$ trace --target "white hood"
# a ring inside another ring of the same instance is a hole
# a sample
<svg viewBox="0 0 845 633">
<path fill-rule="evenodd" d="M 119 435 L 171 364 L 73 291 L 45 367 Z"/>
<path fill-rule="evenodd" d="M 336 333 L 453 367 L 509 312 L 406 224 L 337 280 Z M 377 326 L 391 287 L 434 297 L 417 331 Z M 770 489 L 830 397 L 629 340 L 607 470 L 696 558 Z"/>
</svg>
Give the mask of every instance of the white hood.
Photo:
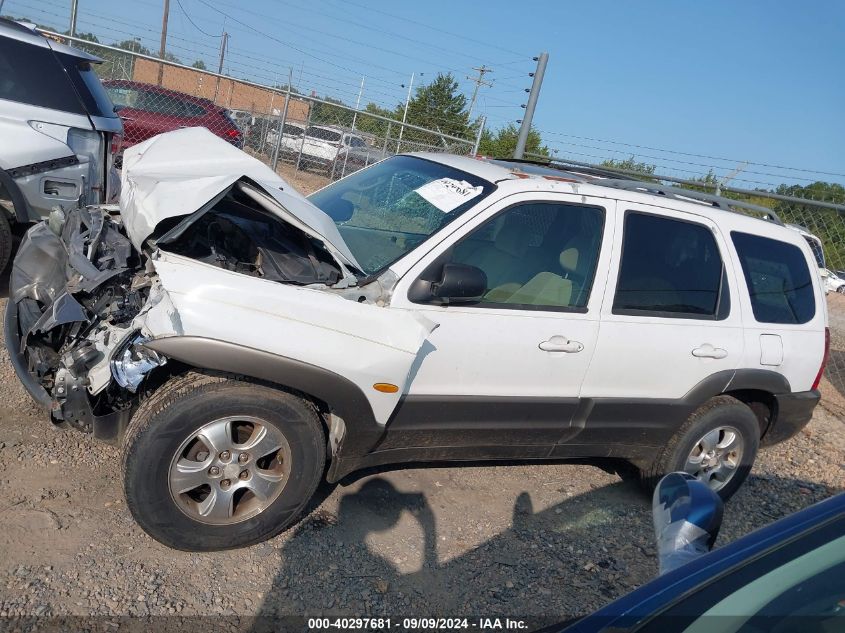
<svg viewBox="0 0 845 633">
<path fill-rule="evenodd" d="M 297 219 L 354 267 L 360 268 L 338 231 L 332 219 L 293 188 L 270 168 L 204 128 L 195 127 L 182 129 L 159 135 L 124 151 L 120 205 L 122 218 L 129 238 L 138 250 L 160 222 L 168 218 L 191 215 L 244 176 L 254 181 L 288 213 Z"/>
</svg>

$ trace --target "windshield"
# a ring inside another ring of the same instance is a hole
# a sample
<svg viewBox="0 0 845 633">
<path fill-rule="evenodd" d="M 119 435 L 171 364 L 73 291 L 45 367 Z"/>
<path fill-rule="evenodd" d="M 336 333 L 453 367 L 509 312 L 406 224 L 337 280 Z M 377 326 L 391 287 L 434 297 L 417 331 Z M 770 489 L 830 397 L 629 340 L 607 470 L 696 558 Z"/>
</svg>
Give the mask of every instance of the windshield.
<svg viewBox="0 0 845 633">
<path fill-rule="evenodd" d="M 432 161 L 409 156 L 394 156 L 371 167 L 348 176 L 311 195 L 309 199 L 334 220 L 342 237 L 365 273 L 370 276 L 388 266 L 415 248 L 431 235 L 486 197 L 495 189 L 495 185 L 474 175 Z"/>
</svg>

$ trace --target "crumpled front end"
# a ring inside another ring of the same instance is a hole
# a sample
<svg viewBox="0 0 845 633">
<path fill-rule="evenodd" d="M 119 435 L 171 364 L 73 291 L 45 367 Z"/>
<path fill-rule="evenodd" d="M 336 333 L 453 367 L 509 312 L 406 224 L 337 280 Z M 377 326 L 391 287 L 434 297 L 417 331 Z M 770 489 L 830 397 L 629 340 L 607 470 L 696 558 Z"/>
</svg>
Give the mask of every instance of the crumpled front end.
<svg viewBox="0 0 845 633">
<path fill-rule="evenodd" d="M 56 209 L 48 220 L 33 227 L 22 240 L 11 274 L 5 329 L 7 347 L 17 374 L 36 401 L 50 410 L 53 422 L 70 424 L 103 439 L 114 439 L 128 422 L 139 381 L 139 368 L 149 371 L 165 361 L 142 346 L 136 318 L 148 302 L 154 281 L 144 266 L 140 255 L 127 238 L 118 218 L 110 214 L 107 207 L 90 207 L 64 212 Z"/>
</svg>

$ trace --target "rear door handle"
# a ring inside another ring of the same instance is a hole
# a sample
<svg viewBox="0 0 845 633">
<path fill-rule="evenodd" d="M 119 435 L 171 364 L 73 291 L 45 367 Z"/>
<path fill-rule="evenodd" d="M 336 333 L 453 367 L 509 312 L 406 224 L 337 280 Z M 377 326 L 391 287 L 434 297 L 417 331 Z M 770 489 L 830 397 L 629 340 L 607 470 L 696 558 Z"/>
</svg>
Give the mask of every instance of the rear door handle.
<svg viewBox="0 0 845 633">
<path fill-rule="evenodd" d="M 571 340 L 564 336 L 556 335 L 549 339 L 540 343 L 539 344 L 539 349 L 550 352 L 555 352 L 576 353 L 582 351 L 584 347 L 583 344 L 577 341 Z"/>
<path fill-rule="evenodd" d="M 728 353 L 725 349 L 714 347 L 712 344 L 706 343 L 692 350 L 692 355 L 696 357 L 703 358 L 723 359 L 723 358 L 727 357 Z"/>
</svg>

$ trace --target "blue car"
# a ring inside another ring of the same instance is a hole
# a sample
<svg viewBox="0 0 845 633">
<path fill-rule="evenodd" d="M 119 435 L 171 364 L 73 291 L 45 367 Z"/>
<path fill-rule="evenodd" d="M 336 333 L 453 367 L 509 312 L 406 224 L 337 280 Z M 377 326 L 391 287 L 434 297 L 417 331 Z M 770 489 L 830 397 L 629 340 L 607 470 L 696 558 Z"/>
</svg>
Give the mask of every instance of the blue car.
<svg viewBox="0 0 845 633">
<path fill-rule="evenodd" d="M 721 503 L 715 499 L 709 508 L 705 493 L 698 501 L 686 498 L 674 504 L 674 509 L 682 507 L 684 518 L 672 517 L 674 529 L 661 539 L 661 513 L 667 513 L 665 525 L 673 503 L 658 504 L 659 489 L 655 493 L 655 526 L 658 532 L 658 548 L 661 552 L 661 569 L 672 568 L 656 579 L 566 628 L 565 633 L 756 633 L 769 632 L 822 633 L 845 632 L 845 494 L 840 494 L 773 523 L 712 552 L 696 556 L 695 550 L 708 550 L 715 538 L 721 519 Z M 676 551 L 666 551 L 666 545 L 674 541 Z"/>
</svg>

